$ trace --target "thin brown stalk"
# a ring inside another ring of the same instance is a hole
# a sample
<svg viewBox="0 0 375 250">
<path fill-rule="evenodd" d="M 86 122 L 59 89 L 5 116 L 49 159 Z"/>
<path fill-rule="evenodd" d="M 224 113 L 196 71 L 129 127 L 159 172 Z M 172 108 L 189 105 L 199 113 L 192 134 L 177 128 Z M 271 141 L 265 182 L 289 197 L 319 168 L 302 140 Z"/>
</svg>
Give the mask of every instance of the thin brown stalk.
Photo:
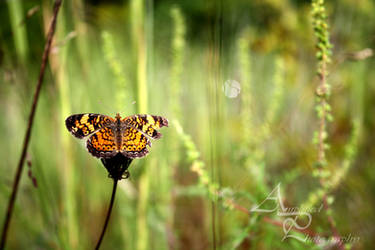
<svg viewBox="0 0 375 250">
<path fill-rule="evenodd" d="M 321 68 L 320 79 L 320 83 L 317 89 L 317 93 L 321 94 L 320 102 L 319 104 L 322 108 L 321 116 L 319 121 L 319 125 L 318 138 L 319 138 L 318 145 L 318 161 L 320 164 L 320 172 L 324 171 L 322 167 L 326 162 L 325 149 L 325 141 L 324 134 L 326 130 L 327 116 L 326 108 L 327 102 L 327 92 L 326 73 L 327 75 L 326 68 L 326 62 L 327 61 L 323 60 Z M 329 211 L 330 207 L 327 199 L 327 195 L 325 192 L 322 197 L 323 201 L 323 207 L 326 212 L 328 221 L 331 228 L 332 233 L 336 239 L 341 237 L 335 225 L 334 220 Z M 320 179 L 320 183 L 323 188 L 325 187 L 325 180 L 321 175 Z M 338 247 L 340 249 L 344 249 L 343 244 L 339 244 Z"/>
<path fill-rule="evenodd" d="M 56 0 L 54 6 L 54 12 L 50 26 L 48 32 L 47 39 L 43 53 L 41 67 L 37 85 L 34 95 L 31 109 L 29 117 L 28 122 L 26 133 L 24 140 L 21 156 L 18 164 L 14 181 L 11 195 L 9 201 L 4 223 L 3 226 L 2 236 L 0 245 L 0 249 L 4 249 L 6 243 L 7 235 L 12 214 L 16 198 L 20 180 L 23 168 L 30 139 L 32 127 L 35 115 L 37 105 L 39 98 L 40 92 L 42 85 L 49 54 L 54 33 L 55 33 L 57 16 L 62 2 L 62 0 Z"/>
<path fill-rule="evenodd" d="M 96 246 L 95 249 L 97 250 L 99 249 L 105 233 L 108 224 L 112 209 L 114 202 L 117 187 L 118 179 L 114 178 L 113 178 L 114 183 L 113 186 L 111 198 L 109 207 L 105 221 L 102 231 Z"/>
<path fill-rule="evenodd" d="M 317 89 L 317 94 L 318 92 L 321 96 L 320 103 L 319 103 L 322 109 L 322 111 L 319 123 L 319 130 L 318 134 L 319 139 L 318 146 L 318 161 L 321 165 L 322 164 L 326 161 L 325 157 L 324 139 L 324 134 L 326 130 L 326 118 L 327 114 L 325 108 L 327 104 L 326 96 L 327 92 L 326 79 L 325 80 L 326 74 L 326 69 L 325 71 L 326 66 L 325 62 L 323 62 L 320 75 L 320 83 Z"/>
<path fill-rule="evenodd" d="M 327 214 L 327 218 L 331 228 L 333 234 L 336 238 L 340 238 L 340 236 L 334 222 L 334 220 L 332 216 L 328 214 L 329 206 L 328 202 L 327 201 L 327 197 L 325 194 L 323 197 L 323 207 L 326 211 L 328 215 Z"/>
</svg>

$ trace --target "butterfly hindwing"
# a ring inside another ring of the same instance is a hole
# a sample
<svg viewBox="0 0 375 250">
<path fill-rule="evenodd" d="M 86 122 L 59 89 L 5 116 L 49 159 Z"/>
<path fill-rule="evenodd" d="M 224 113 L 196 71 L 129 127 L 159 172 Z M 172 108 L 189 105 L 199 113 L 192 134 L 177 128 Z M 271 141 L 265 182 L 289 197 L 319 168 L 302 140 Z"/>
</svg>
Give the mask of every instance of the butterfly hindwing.
<svg viewBox="0 0 375 250">
<path fill-rule="evenodd" d="M 123 134 L 121 150 L 122 154 L 127 157 L 132 158 L 139 158 L 144 156 L 149 152 L 147 148 L 147 145 L 151 146 L 151 144 L 148 138 L 136 129 L 132 127 L 127 127 L 124 132 Z"/>
<path fill-rule="evenodd" d="M 89 138 L 86 143 L 86 146 L 89 152 L 94 156 L 100 158 L 108 158 L 112 157 L 117 154 L 117 147 L 115 141 L 115 137 L 114 133 L 111 128 L 107 127 L 104 127 L 98 131 Z"/>
<path fill-rule="evenodd" d="M 76 114 L 68 117 L 65 122 L 67 128 L 74 136 L 78 138 L 82 138 L 91 134 L 103 127 L 104 127 L 114 122 L 114 119 L 108 116 L 97 114 Z"/>
</svg>

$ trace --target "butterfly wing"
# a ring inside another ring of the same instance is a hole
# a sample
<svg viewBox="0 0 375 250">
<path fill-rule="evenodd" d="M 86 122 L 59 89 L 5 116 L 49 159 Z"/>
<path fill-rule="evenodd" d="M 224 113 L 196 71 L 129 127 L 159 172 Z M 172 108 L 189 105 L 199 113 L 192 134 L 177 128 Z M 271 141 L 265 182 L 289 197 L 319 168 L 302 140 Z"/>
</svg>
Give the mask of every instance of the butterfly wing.
<svg viewBox="0 0 375 250">
<path fill-rule="evenodd" d="M 136 115 L 130 116 L 123 118 L 122 123 L 127 127 L 132 127 L 136 129 L 145 135 L 154 139 L 158 139 L 163 135 L 156 130 L 162 127 L 167 126 L 168 128 L 168 120 L 165 118 L 160 116 L 148 115 L 141 115 Z"/>
<path fill-rule="evenodd" d="M 115 136 L 113 130 L 109 127 L 106 127 L 102 128 L 94 134 L 87 140 L 86 145 L 87 148 L 90 153 L 94 156 L 100 158 L 110 158 L 114 156 L 118 153 L 115 141 Z"/>
<path fill-rule="evenodd" d="M 108 116 L 97 114 L 77 114 L 68 117 L 65 122 L 68 130 L 76 137 L 81 139 L 82 138 L 91 135 L 86 144 L 88 151 L 94 156 L 100 158 L 109 158 L 113 157 L 119 152 L 130 159 L 144 157 L 148 152 L 147 145 L 151 146 L 150 138 L 157 139 L 161 137 L 161 133 L 156 130 L 164 126 L 168 126 L 168 120 L 161 116 L 145 115 L 137 115 L 129 116 L 121 120 L 121 124 L 117 125 L 116 120 Z M 118 132 L 113 131 L 114 128 Z"/>
<path fill-rule="evenodd" d="M 108 116 L 97 114 L 76 114 L 68 117 L 65 122 L 67 128 L 75 137 L 80 138 L 80 139 L 89 135 L 102 128 L 111 124 L 115 121 L 114 119 Z"/>
<path fill-rule="evenodd" d="M 122 145 L 121 147 L 121 151 L 123 155 L 129 158 L 139 158 L 144 156 L 149 152 L 146 146 L 148 145 L 151 146 L 151 144 L 148 138 L 139 131 L 136 129 L 132 127 L 127 127 L 124 132 L 123 137 Z"/>
</svg>

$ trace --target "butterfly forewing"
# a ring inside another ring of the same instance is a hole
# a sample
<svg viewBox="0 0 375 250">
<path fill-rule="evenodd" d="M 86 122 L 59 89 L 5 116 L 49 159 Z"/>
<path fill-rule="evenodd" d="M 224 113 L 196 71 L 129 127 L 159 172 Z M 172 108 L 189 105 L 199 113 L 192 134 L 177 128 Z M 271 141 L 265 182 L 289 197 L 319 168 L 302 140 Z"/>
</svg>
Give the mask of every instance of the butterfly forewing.
<svg viewBox="0 0 375 250">
<path fill-rule="evenodd" d="M 158 129 L 164 126 L 168 126 L 168 120 L 165 118 L 160 116 L 148 115 L 132 115 L 134 116 L 129 116 L 123 119 L 123 123 L 134 128 L 148 136 L 154 139 L 157 139 L 161 137 L 161 133 L 160 133 L 155 129 Z"/>
<path fill-rule="evenodd" d="M 68 117 L 65 122 L 67 128 L 74 136 L 78 138 L 82 138 L 91 134 L 103 127 L 107 126 L 111 124 L 115 121 L 114 119 L 108 116 L 97 114 L 76 114 Z"/>
</svg>

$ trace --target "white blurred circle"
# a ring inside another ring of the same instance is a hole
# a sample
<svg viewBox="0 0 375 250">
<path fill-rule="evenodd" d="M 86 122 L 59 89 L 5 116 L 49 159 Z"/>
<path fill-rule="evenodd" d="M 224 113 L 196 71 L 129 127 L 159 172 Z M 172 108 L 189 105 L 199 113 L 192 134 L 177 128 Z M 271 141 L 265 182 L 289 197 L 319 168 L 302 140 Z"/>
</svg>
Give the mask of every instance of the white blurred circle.
<svg viewBox="0 0 375 250">
<path fill-rule="evenodd" d="M 240 84 L 240 83 L 235 80 L 232 80 L 230 79 L 226 81 L 225 82 L 223 86 L 223 90 L 225 94 L 228 98 L 236 98 L 239 94 L 241 89 Z"/>
</svg>

